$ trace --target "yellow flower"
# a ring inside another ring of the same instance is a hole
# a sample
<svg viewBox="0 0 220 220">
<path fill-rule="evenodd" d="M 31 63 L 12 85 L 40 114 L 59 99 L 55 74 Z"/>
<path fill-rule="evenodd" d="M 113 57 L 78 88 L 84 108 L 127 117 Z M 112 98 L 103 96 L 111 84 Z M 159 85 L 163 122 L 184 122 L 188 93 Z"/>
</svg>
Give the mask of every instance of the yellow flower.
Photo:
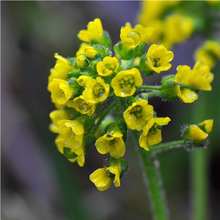
<svg viewBox="0 0 220 220">
<path fill-rule="evenodd" d="M 66 111 L 64 110 L 59 109 L 61 110 L 56 110 L 52 111 L 49 115 L 52 122 L 49 127 L 50 130 L 55 133 L 59 133 L 59 125 L 62 120 L 64 120 L 68 119 L 68 115 Z"/>
<path fill-rule="evenodd" d="M 65 80 L 67 78 L 67 74 L 73 70 L 74 70 L 74 67 L 70 65 L 69 61 L 65 58 L 61 56 L 56 53 L 55 53 L 54 57 L 57 59 L 55 66 L 50 71 L 49 82 L 51 82 L 54 78 L 63 79 Z"/>
<path fill-rule="evenodd" d="M 192 139 L 196 141 L 201 141 L 207 138 L 208 136 L 208 134 L 207 134 L 203 131 L 196 125 L 190 125 L 189 128 L 189 133 L 184 137 L 187 139 Z"/>
<path fill-rule="evenodd" d="M 96 108 L 96 104 L 91 103 L 87 102 L 87 101 L 82 95 L 78 97 L 73 100 L 70 100 L 66 103 L 68 107 L 75 108 L 76 110 L 77 111 L 81 113 L 82 114 L 88 114 L 86 115 L 91 116 L 94 112 Z"/>
<path fill-rule="evenodd" d="M 217 59 L 220 59 L 220 44 L 218 42 L 209 40 L 210 41 L 206 41 L 203 46 L 198 49 L 195 54 L 195 56 L 196 60 L 200 60 L 203 63 L 207 65 L 211 68 L 213 68 Z"/>
<path fill-rule="evenodd" d="M 120 164 L 118 163 L 113 163 L 108 167 L 100 168 L 96 170 L 90 175 L 90 179 L 95 185 L 99 191 L 103 191 L 109 189 L 113 181 L 115 187 L 119 187 L 120 185 L 120 177 L 121 171 Z M 114 177 L 114 182 L 113 180 Z"/>
<path fill-rule="evenodd" d="M 164 26 L 164 22 L 158 19 L 159 20 L 154 20 L 148 25 L 148 29 L 149 27 L 152 31 L 151 38 L 150 36 L 149 42 L 154 43 L 162 42 L 162 38 Z"/>
<path fill-rule="evenodd" d="M 142 10 L 140 14 L 139 15 L 138 19 L 139 23 L 143 25 L 143 26 L 147 26 L 151 24 L 151 23 L 157 19 L 161 19 L 160 18 L 168 6 L 177 4 L 181 1 L 177 0 L 172 0 L 174 1 L 143 1 L 142 4 Z"/>
<path fill-rule="evenodd" d="M 174 44 L 181 42 L 185 40 L 192 34 L 193 30 L 193 22 L 191 18 L 189 17 L 184 16 L 178 13 L 175 13 L 170 15 L 165 19 L 164 24 L 164 39 L 163 44 L 168 48 L 169 48 Z"/>
<path fill-rule="evenodd" d="M 80 46 L 80 47 L 77 53 L 76 52 L 76 57 L 80 56 L 81 55 L 85 55 L 87 57 L 92 59 L 95 58 L 96 53 L 97 55 L 97 50 L 95 48 L 88 44 L 84 43 L 83 42 Z"/>
<path fill-rule="evenodd" d="M 188 151 L 188 149 L 192 149 L 195 147 L 205 147 L 206 143 L 207 143 L 206 140 L 208 136 L 208 135 L 212 130 L 213 124 L 213 120 L 209 120 L 206 120 L 198 124 L 193 124 L 185 127 L 182 134 L 184 139 L 184 146 Z"/>
<path fill-rule="evenodd" d="M 142 100 L 135 102 L 124 112 L 123 116 L 128 127 L 133 130 L 138 130 L 138 131 L 142 130 L 147 123 L 153 116 L 154 112 L 153 107 L 152 105 L 149 105 L 147 100 Z"/>
<path fill-rule="evenodd" d="M 76 151 L 75 148 L 69 148 L 69 143 L 67 144 L 65 135 L 58 135 L 55 141 L 55 142 L 60 153 L 64 154 L 70 162 L 77 162 L 80 167 L 84 166 L 85 162 L 85 151 L 83 145 L 79 144 Z M 65 153 L 68 152 L 68 155 Z"/>
<path fill-rule="evenodd" d="M 195 90 L 200 90 L 211 91 L 212 89 L 210 82 L 212 82 L 212 81 L 214 77 L 212 73 L 210 73 L 210 70 L 208 66 L 206 65 L 201 64 L 198 60 L 194 67 L 192 71 L 189 66 L 185 65 L 179 65 L 177 68 L 177 73 L 174 78 L 174 82 L 184 85 L 185 85 Z"/>
<path fill-rule="evenodd" d="M 74 94 L 74 90 L 73 88 L 69 86 L 68 82 L 65 81 L 65 80 L 54 78 L 48 85 L 48 89 L 51 93 L 51 98 L 53 103 L 60 105 L 64 105 Z"/>
<path fill-rule="evenodd" d="M 103 61 L 99 62 L 96 67 L 97 69 L 98 74 L 102 76 L 108 76 L 112 74 L 117 71 L 117 70 L 119 66 L 118 60 L 114 57 L 110 57 L 108 56 L 104 58 Z"/>
<path fill-rule="evenodd" d="M 134 28 L 133 30 L 138 33 L 139 33 L 141 37 L 140 42 L 139 44 L 144 43 L 142 42 L 149 43 L 151 36 L 152 38 L 153 28 L 151 27 L 145 27 L 140 24 L 137 24 Z M 131 25 L 128 21 L 125 26 L 130 28 L 131 29 L 132 29 Z"/>
<path fill-rule="evenodd" d="M 123 139 L 122 140 L 123 135 L 121 132 L 115 131 L 111 131 L 97 139 L 96 143 L 95 144 L 98 152 L 102 154 L 110 153 L 111 156 L 115 158 L 123 157 L 125 153 L 125 145 Z"/>
<path fill-rule="evenodd" d="M 166 1 L 143 1 L 142 4 L 142 12 L 140 14 L 138 19 L 140 24 L 141 24 L 145 26 L 151 25 L 149 24 L 156 19 L 158 19 L 161 15 L 165 9 L 165 5 L 164 2 Z"/>
<path fill-rule="evenodd" d="M 103 39 L 103 29 L 101 21 L 99 18 L 95 18 L 94 21 L 89 22 L 87 26 L 87 30 L 81 30 L 78 35 L 78 38 L 83 41 L 89 43 L 91 43 L 92 40 L 94 40 L 98 42 L 102 43 Z"/>
<path fill-rule="evenodd" d="M 194 77 L 194 80 L 197 81 L 206 81 L 203 83 L 207 86 L 205 86 L 207 90 L 210 90 L 211 89 L 209 84 L 213 81 L 214 77 L 214 74 L 210 72 L 210 66 L 207 65 L 199 61 L 197 61 L 194 66 L 193 69 L 196 73 L 195 75 L 200 78 L 196 80 L 196 77 Z M 200 90 L 205 90 L 204 88 Z M 199 87 L 202 85 L 197 86 Z"/>
<path fill-rule="evenodd" d="M 140 73 L 138 69 L 134 68 L 130 70 L 121 71 L 113 78 L 111 82 L 111 86 L 113 87 L 115 95 L 117 96 L 124 97 L 131 96 L 135 93 L 136 89 L 136 86 L 138 86 L 142 85 L 143 81 Z"/>
<path fill-rule="evenodd" d="M 86 75 L 83 75 L 81 76 L 77 79 L 77 82 L 79 85 L 84 87 L 85 86 L 87 81 L 92 78 Z"/>
<path fill-rule="evenodd" d="M 155 145 L 161 142 L 162 141 L 161 130 L 161 126 L 166 125 L 169 123 L 170 119 L 169 117 L 164 117 L 166 118 L 152 118 L 147 124 L 144 128 L 142 133 L 139 139 L 139 143 L 140 147 L 144 148 L 145 150 L 149 151 L 149 146 Z"/>
<path fill-rule="evenodd" d="M 69 148 L 75 153 L 78 155 L 81 153 L 81 149 L 80 149 L 83 142 L 84 130 L 84 128 L 81 122 L 77 120 L 62 120 L 60 123 L 59 129 L 60 139 L 62 136 L 63 142 L 63 144 L 59 150 L 62 153 L 64 153 L 63 150 L 64 147 Z"/>
<path fill-rule="evenodd" d="M 163 45 L 160 45 L 154 44 L 150 46 L 146 55 L 147 59 L 145 63 L 150 69 L 157 73 L 159 73 L 162 71 L 166 71 L 170 69 L 171 68 L 171 64 L 168 62 L 172 61 L 172 60 L 174 56 L 172 51 L 168 51 Z"/>
<path fill-rule="evenodd" d="M 86 66 L 87 62 L 87 60 L 85 56 L 84 55 L 81 55 L 77 56 L 77 63 L 76 61 L 77 67 L 82 68 Z"/>
<path fill-rule="evenodd" d="M 108 97 L 110 89 L 110 86 L 107 84 L 105 82 L 102 78 L 98 77 L 95 79 L 91 79 L 87 80 L 86 85 L 86 87 L 84 91 L 83 92 L 83 96 L 87 102 L 94 103 L 92 104 L 105 101 Z"/>
<path fill-rule="evenodd" d="M 134 49 L 136 47 L 141 43 L 141 34 L 130 27 L 128 26 L 121 28 L 120 37 L 122 45 L 122 46 L 128 50 Z"/>
<path fill-rule="evenodd" d="M 105 167 L 104 168 L 100 168 L 96 170 L 91 174 L 89 178 L 90 178 L 90 179 L 95 185 L 99 191 L 104 191 L 110 188 L 111 185 L 113 180 L 112 179 L 109 175 Z"/>
</svg>

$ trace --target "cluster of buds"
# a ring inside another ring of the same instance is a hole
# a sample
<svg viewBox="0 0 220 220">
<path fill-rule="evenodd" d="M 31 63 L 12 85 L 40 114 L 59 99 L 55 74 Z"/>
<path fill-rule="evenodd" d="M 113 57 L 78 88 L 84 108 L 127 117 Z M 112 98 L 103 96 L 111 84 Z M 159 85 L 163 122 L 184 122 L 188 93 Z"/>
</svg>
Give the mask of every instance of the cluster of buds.
<svg viewBox="0 0 220 220">
<path fill-rule="evenodd" d="M 121 28 L 120 38 L 120 42 L 113 46 L 113 51 L 110 50 L 112 44 L 108 33 L 104 31 L 100 19 L 89 22 L 86 30 L 81 30 L 78 35 L 79 39 L 83 42 L 77 52 L 75 57 L 65 58 L 55 53 L 56 63 L 50 74 L 49 79 L 48 89 L 51 94 L 51 99 L 57 109 L 50 113 L 51 122 L 50 129 L 54 133 L 58 134 L 55 141 L 58 149 L 70 162 L 77 162 L 80 167 L 84 166 L 86 152 L 95 144 L 97 151 L 101 154 L 110 154 L 103 168 L 99 168 L 90 175 L 90 179 L 96 186 L 101 191 L 108 189 L 113 182 L 116 187 L 120 187 L 120 179 L 127 170 L 128 164 L 124 157 L 126 150 L 126 142 L 128 129 L 135 130 L 140 133 L 139 140 L 139 145 L 147 151 L 151 150 L 151 146 L 159 144 L 162 140 L 161 130 L 163 125 L 167 125 L 170 121 L 170 117 L 158 118 L 153 106 L 149 104 L 149 98 L 155 96 L 160 96 L 164 99 L 169 100 L 179 99 L 184 102 L 189 103 L 194 101 L 198 98 L 197 94 L 199 90 L 212 90 L 210 84 L 213 79 L 213 75 L 210 71 L 209 67 L 200 61 L 197 62 L 192 70 L 187 66 L 178 66 L 176 74 L 163 78 L 161 86 L 147 86 L 143 85 L 143 77 L 147 77 L 156 73 L 169 70 L 174 56 L 172 51 L 168 51 L 163 44 L 152 44 L 146 51 L 146 47 L 152 34 L 152 30 L 141 25 L 136 25 L 133 29 L 129 23 Z M 107 117 L 110 112 L 113 117 Z M 203 125 L 197 127 L 202 129 Z M 183 137 L 188 138 L 188 134 Z"/>
</svg>

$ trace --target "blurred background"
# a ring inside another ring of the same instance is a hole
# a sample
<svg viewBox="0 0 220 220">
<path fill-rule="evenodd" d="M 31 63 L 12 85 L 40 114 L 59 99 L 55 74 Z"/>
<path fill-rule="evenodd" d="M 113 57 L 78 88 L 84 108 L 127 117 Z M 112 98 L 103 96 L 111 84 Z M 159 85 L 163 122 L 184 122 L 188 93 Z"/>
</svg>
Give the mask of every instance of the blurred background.
<svg viewBox="0 0 220 220">
<path fill-rule="evenodd" d="M 86 156 L 86 165 L 82 168 L 69 162 L 58 152 L 54 143 L 55 135 L 49 131 L 49 114 L 54 108 L 47 90 L 47 82 L 50 70 L 55 64 L 54 56 L 56 52 L 65 57 L 74 57 L 81 41 L 76 36 L 81 29 L 86 29 L 87 23 L 95 18 L 101 18 L 104 29 L 108 31 L 114 44 L 119 40 L 120 29 L 127 21 L 134 25 L 141 5 L 139 1 L 92 1 L 82 2 L 72 1 L 48 2 L 44 1 L 34 2 L 5 2 L 1 1 L 1 129 L 1 138 L 2 142 L 1 155 L 2 174 L 1 178 L 2 198 L 1 214 L 3 220 L 65 220 L 98 219 L 103 220 L 118 219 L 151 219 L 150 204 L 146 195 L 147 190 L 143 180 L 137 147 L 132 143 L 127 147 L 126 158 L 129 164 L 129 171 L 122 179 L 121 187 L 117 188 L 112 187 L 104 192 L 99 192 L 88 178 L 93 171 L 102 166 L 104 157 L 99 155 L 93 147 Z M 190 153 L 181 148 L 159 154 L 161 175 L 166 193 L 171 218 L 176 220 L 189 219 L 190 209 L 190 178 L 189 157 Z M 204 119 L 215 118 L 213 131 L 210 135 L 207 153 L 209 154 L 209 186 L 208 190 L 209 196 L 210 219 L 215 220 L 220 219 L 219 211 L 220 207 L 220 139 L 219 135 L 220 125 L 220 103 L 219 99 L 220 91 L 220 65 L 218 64 L 213 71 L 216 77 L 212 85 L 214 90 L 210 93 L 201 92 L 199 99 L 206 98 L 208 110 Z M 179 140 L 181 125 L 191 122 L 196 123 L 200 121 L 193 121 L 192 112 L 198 111 L 197 102 L 190 105 L 179 102 L 163 102 L 158 98 L 153 98 L 150 104 L 154 105 L 157 115 L 163 117 L 168 116 L 172 119 L 172 123 L 163 129 L 163 141 Z M 181 64 L 194 65 L 193 52 L 204 40 L 204 35 L 196 34 L 181 45 L 172 49 L 175 55 L 170 73 L 174 73 L 177 66 Z M 149 77 L 147 84 L 159 84 L 161 76 Z"/>
</svg>

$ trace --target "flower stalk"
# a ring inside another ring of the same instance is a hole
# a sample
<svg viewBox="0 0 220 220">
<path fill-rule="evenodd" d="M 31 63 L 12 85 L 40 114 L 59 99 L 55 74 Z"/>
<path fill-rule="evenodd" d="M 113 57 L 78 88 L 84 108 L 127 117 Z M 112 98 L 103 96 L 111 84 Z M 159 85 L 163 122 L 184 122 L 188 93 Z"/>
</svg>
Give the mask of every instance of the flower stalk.
<svg viewBox="0 0 220 220">
<path fill-rule="evenodd" d="M 152 86 L 144 85 L 143 86 L 139 86 L 138 85 L 137 90 L 162 90 L 162 86 Z"/>
<path fill-rule="evenodd" d="M 157 145 L 152 147 L 151 150 L 152 151 L 156 151 L 165 150 L 181 147 L 184 143 L 184 141 L 182 140 L 177 140 L 179 141 L 174 141 L 170 142 Z"/>
<path fill-rule="evenodd" d="M 99 127 L 103 120 L 108 114 L 115 105 L 115 102 L 110 105 L 109 106 L 100 116 L 98 121 L 94 127 L 91 132 L 95 132 Z"/>
<path fill-rule="evenodd" d="M 168 213 L 166 204 L 163 190 L 158 168 L 157 161 L 156 157 L 152 155 L 151 151 L 146 151 L 142 148 L 139 148 L 139 150 L 141 157 L 143 165 L 144 172 L 147 180 L 149 193 L 150 194 L 150 198 L 152 205 L 153 215 L 156 220 L 168 220 Z M 137 143 L 138 143 L 138 133 L 134 130 L 133 134 Z"/>
</svg>

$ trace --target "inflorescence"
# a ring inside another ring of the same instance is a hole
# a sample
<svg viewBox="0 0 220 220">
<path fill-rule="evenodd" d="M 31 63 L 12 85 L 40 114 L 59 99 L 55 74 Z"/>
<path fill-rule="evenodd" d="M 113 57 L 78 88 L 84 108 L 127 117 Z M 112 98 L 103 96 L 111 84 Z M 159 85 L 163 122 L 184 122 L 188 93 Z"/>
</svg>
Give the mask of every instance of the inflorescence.
<svg viewBox="0 0 220 220">
<path fill-rule="evenodd" d="M 153 44 L 147 48 L 153 33 L 153 29 L 138 24 L 133 29 L 128 22 L 120 31 L 120 42 L 113 46 L 108 33 L 104 31 L 100 19 L 96 18 L 88 24 L 87 29 L 79 31 L 78 38 L 83 41 L 75 57 L 65 58 L 55 53 L 56 63 L 49 77 L 48 89 L 51 93 L 51 98 L 57 109 L 50 113 L 51 123 L 49 129 L 57 135 L 55 142 L 59 151 L 71 162 L 77 162 L 80 167 L 84 166 L 86 152 L 95 144 L 97 151 L 101 154 L 110 154 L 103 168 L 99 168 L 90 175 L 90 179 L 100 191 L 108 189 L 113 182 L 116 188 L 120 186 L 120 179 L 128 168 L 128 164 L 124 157 L 126 150 L 126 141 L 128 129 L 140 131 L 139 142 L 140 147 L 148 151 L 162 141 L 161 129 L 172 120 L 168 117 L 158 117 L 153 107 L 148 101 L 151 97 L 159 96 L 164 100 L 180 100 L 186 103 L 191 103 L 198 99 L 199 90 L 212 91 L 211 83 L 214 77 L 210 70 L 210 66 L 204 62 L 205 56 L 202 49 L 195 55 L 198 59 L 192 69 L 186 65 L 178 65 L 176 74 L 167 76 L 162 79 L 160 86 L 153 86 L 143 85 L 143 78 L 169 70 L 174 56 L 173 52 L 168 50 L 163 44 Z M 212 128 L 213 120 L 207 120 L 202 123 L 185 127 L 182 134 L 186 147 L 197 146 L 201 147 Z"/>
</svg>

